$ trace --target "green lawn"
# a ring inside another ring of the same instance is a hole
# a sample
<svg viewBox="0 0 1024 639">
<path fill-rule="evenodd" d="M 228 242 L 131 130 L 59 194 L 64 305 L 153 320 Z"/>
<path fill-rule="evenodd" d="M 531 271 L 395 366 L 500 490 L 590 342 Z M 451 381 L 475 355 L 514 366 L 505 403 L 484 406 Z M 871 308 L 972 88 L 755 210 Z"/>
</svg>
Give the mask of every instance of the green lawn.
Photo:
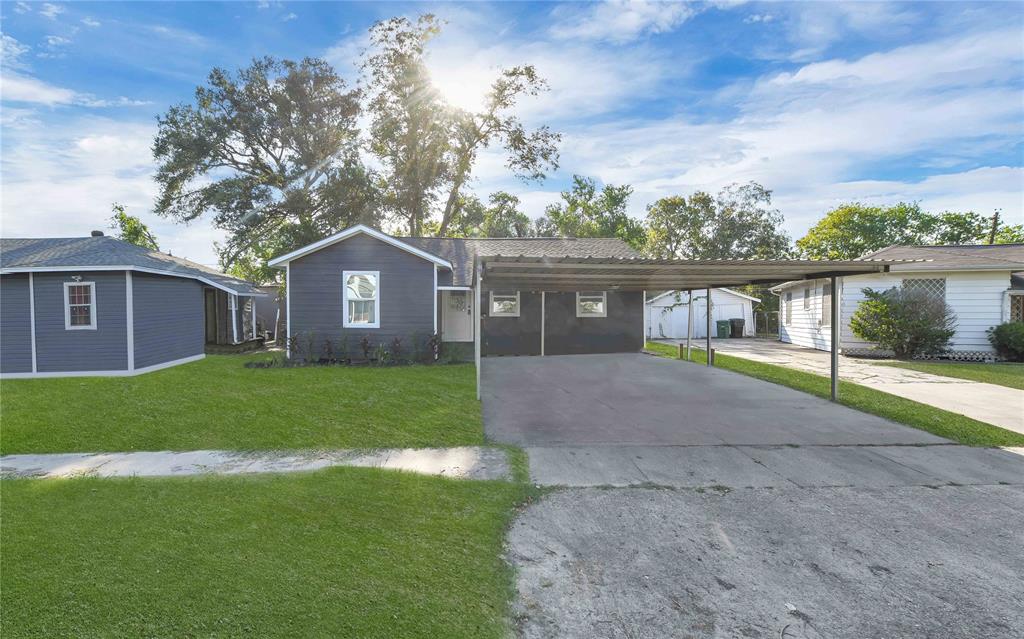
<svg viewBox="0 0 1024 639">
<path fill-rule="evenodd" d="M 1000 428 L 963 416 L 846 381 L 839 380 L 839 402 L 847 406 L 929 432 L 970 446 L 1024 446 L 1024 435 Z M 829 397 L 830 380 L 826 377 L 784 367 L 716 353 L 714 366 L 786 386 L 821 397 Z M 646 350 L 665 357 L 675 358 L 679 355 L 675 345 L 647 342 Z M 706 352 L 693 348 L 693 362 L 706 363 Z"/>
<path fill-rule="evenodd" d="M 938 375 L 1004 386 L 1024 391 L 1024 364 L 1018 363 L 979 363 L 947 362 L 914 362 L 887 362 L 882 365 L 913 370 Z"/>
<path fill-rule="evenodd" d="M 511 570 L 501 557 L 504 532 L 513 513 L 530 489 L 521 483 L 454 480 L 372 469 L 338 468 L 313 473 L 157 479 L 1 480 L 3 567 L 0 577 L 0 633 L 4 638 L 45 637 L 507 637 L 512 584 Z"/>
<path fill-rule="evenodd" d="M 242 364 L 248 359 L 266 359 L 266 355 L 222 355 L 148 374 L 125 378 L 64 378 L 3 381 L 0 390 L 0 453 L 160 450 L 385 447 L 419 447 L 481 444 L 483 433 L 479 403 L 475 398 L 475 373 L 472 365 L 415 366 L 386 368 L 332 367 L 249 369 Z"/>
</svg>

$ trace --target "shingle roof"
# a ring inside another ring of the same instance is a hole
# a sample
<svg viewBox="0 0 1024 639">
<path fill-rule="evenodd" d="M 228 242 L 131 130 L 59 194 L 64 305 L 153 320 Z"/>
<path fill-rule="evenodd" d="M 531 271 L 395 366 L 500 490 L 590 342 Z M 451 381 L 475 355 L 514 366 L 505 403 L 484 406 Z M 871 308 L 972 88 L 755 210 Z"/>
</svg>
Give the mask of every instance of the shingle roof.
<svg viewBox="0 0 1024 639">
<path fill-rule="evenodd" d="M 150 250 L 111 237 L 101 236 L 80 238 L 38 238 L 24 239 L 0 238 L 0 268 L 5 272 L 16 272 L 42 268 L 55 268 L 66 267 L 70 269 L 85 270 L 91 267 L 131 267 L 158 271 L 168 275 L 204 280 L 242 295 L 262 295 L 260 291 L 250 283 L 196 263 L 177 257 Z"/>
<path fill-rule="evenodd" d="M 1024 244 L 1004 244 L 1000 245 L 927 246 L 892 246 L 866 255 L 861 259 L 906 260 L 932 260 L 930 262 L 914 266 L 914 268 L 930 269 L 947 268 L 954 270 L 958 268 L 985 268 L 983 267 L 1018 269 L 1024 267 Z"/>
<path fill-rule="evenodd" d="M 614 238 L 454 238 L 396 237 L 400 241 L 449 261 L 453 266 L 453 286 L 471 286 L 473 261 L 476 256 L 572 257 L 635 258 L 641 255 L 620 239 Z"/>
</svg>

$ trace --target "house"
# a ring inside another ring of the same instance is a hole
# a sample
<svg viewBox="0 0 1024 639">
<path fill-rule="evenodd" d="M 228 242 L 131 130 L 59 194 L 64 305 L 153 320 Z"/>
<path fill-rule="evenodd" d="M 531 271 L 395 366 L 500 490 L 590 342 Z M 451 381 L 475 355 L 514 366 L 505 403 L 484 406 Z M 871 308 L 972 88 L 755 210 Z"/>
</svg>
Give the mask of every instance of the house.
<svg viewBox="0 0 1024 639">
<path fill-rule="evenodd" d="M 1024 244 L 1001 245 L 931 246 L 893 246 L 867 255 L 861 259 L 906 261 L 892 264 L 889 272 L 844 277 L 839 288 L 841 329 L 839 348 L 846 355 L 880 354 L 875 346 L 856 337 L 850 328 L 850 319 L 864 297 L 862 289 L 884 290 L 894 287 L 915 287 L 946 301 L 957 316 L 956 331 L 951 342 L 949 356 L 958 359 L 982 359 L 991 357 L 994 351 L 985 334 L 988 328 L 1009 321 L 1023 321 L 1024 310 Z M 830 287 L 827 280 L 789 281 L 772 288 L 772 292 L 780 296 L 780 341 L 823 350 L 830 350 Z"/>
<path fill-rule="evenodd" d="M 685 291 L 668 291 L 647 300 L 645 310 L 647 337 L 653 339 L 686 339 L 688 329 L 689 293 Z M 712 322 L 740 318 L 744 320 L 743 336 L 755 336 L 753 304 L 760 302 L 759 299 L 728 288 L 712 289 Z M 692 292 L 695 313 L 692 328 L 692 338 L 704 338 L 706 334 L 706 293 L 702 290 Z"/>
<path fill-rule="evenodd" d="M 135 375 L 203 358 L 206 344 L 236 344 L 255 337 L 253 298 L 262 294 L 249 283 L 195 263 L 118 240 L 95 230 L 90 238 L 0 239 L 0 372 L 5 378 L 26 377 L 109 375 Z"/>
<path fill-rule="evenodd" d="M 471 357 L 474 334 L 474 268 L 483 256 L 520 256 L 536 258 L 639 258 L 638 254 L 620 239 L 523 238 L 518 239 L 394 237 L 361 224 L 269 261 L 269 265 L 286 270 L 286 323 L 290 349 L 318 352 L 325 340 L 332 340 L 334 349 L 343 344 L 350 353 L 358 353 L 360 342 L 366 337 L 373 346 L 388 346 L 397 338 L 409 348 L 413 342 L 436 334 L 452 349 L 463 343 L 466 358 Z M 483 356 L 635 352 L 643 349 L 643 291 L 573 290 L 531 288 L 486 291 L 481 301 L 481 348 Z"/>
</svg>

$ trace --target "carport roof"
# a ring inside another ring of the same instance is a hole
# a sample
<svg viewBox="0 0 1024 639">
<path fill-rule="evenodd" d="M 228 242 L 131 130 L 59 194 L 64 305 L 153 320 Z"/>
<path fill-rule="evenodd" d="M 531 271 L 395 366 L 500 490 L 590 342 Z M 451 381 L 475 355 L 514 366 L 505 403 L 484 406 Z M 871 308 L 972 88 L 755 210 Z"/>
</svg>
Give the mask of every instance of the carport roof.
<svg viewBox="0 0 1024 639">
<path fill-rule="evenodd" d="M 866 259 L 837 261 L 815 260 L 689 260 L 628 257 L 554 257 L 482 255 L 476 258 L 477 271 L 481 274 L 484 288 L 492 290 L 599 290 L 603 289 L 624 290 L 704 289 L 753 284 L 772 284 L 792 280 L 802 280 L 885 272 L 895 263 L 915 260 L 880 260 Z"/>
</svg>

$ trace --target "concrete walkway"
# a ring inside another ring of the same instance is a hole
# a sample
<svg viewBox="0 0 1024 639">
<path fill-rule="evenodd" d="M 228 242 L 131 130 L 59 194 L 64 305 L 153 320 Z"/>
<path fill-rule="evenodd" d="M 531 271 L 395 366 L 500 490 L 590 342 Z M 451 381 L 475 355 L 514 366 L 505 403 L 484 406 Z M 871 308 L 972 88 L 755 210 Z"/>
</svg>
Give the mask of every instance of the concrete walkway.
<svg viewBox="0 0 1024 639">
<path fill-rule="evenodd" d="M 1024 433 L 1024 391 L 997 385 L 935 375 L 894 367 L 879 365 L 877 361 L 845 357 L 840 357 L 840 378 L 850 381 L 1017 432 Z M 718 352 L 746 359 L 788 367 L 826 376 L 830 375 L 830 353 L 765 339 L 714 339 L 711 346 Z M 703 341 L 694 340 L 694 347 L 703 348 Z M 669 343 L 678 343 L 683 340 L 663 340 Z"/>
<path fill-rule="evenodd" d="M 350 466 L 379 468 L 458 478 L 488 480 L 511 480 L 511 471 L 505 451 L 497 448 L 479 447 L 455 447 L 451 448 L 312 451 L 270 451 L 248 452 L 210 450 L 181 452 L 84 453 L 12 455 L 0 457 L 0 476 L 7 478 L 63 478 L 85 476 L 105 477 L 158 476 L 183 476 L 207 474 L 276 473 L 310 471 L 335 466 Z"/>
</svg>

